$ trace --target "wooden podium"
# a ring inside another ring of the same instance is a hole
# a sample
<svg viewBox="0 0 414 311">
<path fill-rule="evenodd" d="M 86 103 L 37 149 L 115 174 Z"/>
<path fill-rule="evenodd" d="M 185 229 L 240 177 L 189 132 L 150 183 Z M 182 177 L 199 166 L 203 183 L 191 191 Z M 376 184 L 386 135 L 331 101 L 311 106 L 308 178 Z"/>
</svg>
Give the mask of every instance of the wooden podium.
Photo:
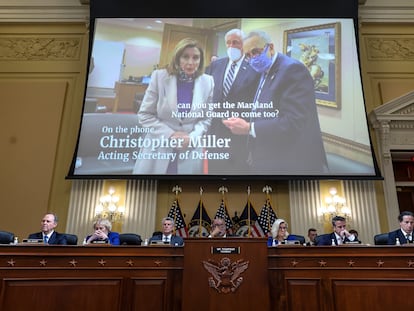
<svg viewBox="0 0 414 311">
<path fill-rule="evenodd" d="M 230 238 L 210 239 L 190 238 L 185 240 L 184 255 L 184 267 L 182 297 L 182 311 L 248 310 L 269 310 L 269 293 L 267 268 L 268 264 L 266 240 L 255 238 L 246 239 L 242 238 Z"/>
</svg>

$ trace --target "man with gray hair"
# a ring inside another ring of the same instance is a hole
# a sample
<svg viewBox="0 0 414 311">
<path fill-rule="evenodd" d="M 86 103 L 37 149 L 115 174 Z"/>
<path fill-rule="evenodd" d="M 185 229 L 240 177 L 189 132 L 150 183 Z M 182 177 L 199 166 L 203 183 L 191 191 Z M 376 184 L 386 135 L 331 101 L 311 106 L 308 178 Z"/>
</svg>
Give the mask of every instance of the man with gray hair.
<svg viewBox="0 0 414 311">
<path fill-rule="evenodd" d="M 252 103 L 250 119 L 232 118 L 223 121 L 233 134 L 243 136 L 248 144 L 250 169 L 252 173 L 258 174 L 293 175 L 318 175 L 327 173 L 327 164 L 316 105 L 314 83 L 309 71 L 303 63 L 286 55 L 276 52 L 274 43 L 266 32 L 258 30 L 250 32 L 243 40 L 243 50 L 251 66 L 261 77 Z"/>
<path fill-rule="evenodd" d="M 210 153 L 229 153 L 229 159 L 210 159 L 208 165 L 208 173 L 211 175 L 225 175 L 234 173 L 239 174 L 246 169 L 247 151 L 245 138 L 234 134 L 223 124 L 223 120 L 230 118 L 236 113 L 241 116 L 243 112 L 248 112 L 245 108 L 240 108 L 239 103 L 248 103 L 252 101 L 256 90 L 260 75 L 252 69 L 244 55 L 243 50 L 243 46 L 244 32 L 239 29 L 231 29 L 225 34 L 224 38 L 227 49 L 227 56 L 218 59 L 211 63 L 206 73 L 212 75 L 214 79 L 213 103 L 217 106 L 214 111 L 217 113 L 213 118 L 208 134 L 214 135 L 218 138 L 226 138 L 230 139 L 230 147 L 223 150 L 223 148 L 209 148 Z"/>
<path fill-rule="evenodd" d="M 162 230 L 161 234 L 155 235 L 154 236 L 150 238 L 149 243 L 150 245 L 152 241 L 162 241 L 165 243 L 163 244 L 168 244 L 172 246 L 183 246 L 184 242 L 183 238 L 174 234 L 174 225 L 175 227 L 174 219 L 170 217 L 164 217 L 162 220 Z"/>
</svg>

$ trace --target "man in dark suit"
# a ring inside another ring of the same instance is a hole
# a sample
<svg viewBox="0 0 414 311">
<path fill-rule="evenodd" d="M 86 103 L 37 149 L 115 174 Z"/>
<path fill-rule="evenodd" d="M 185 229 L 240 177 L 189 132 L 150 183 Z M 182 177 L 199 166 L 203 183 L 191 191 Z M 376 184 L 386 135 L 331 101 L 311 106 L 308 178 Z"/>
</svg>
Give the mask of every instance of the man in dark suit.
<svg viewBox="0 0 414 311">
<path fill-rule="evenodd" d="M 222 237 L 223 238 L 227 237 L 227 233 L 225 220 L 224 219 L 219 217 L 215 217 L 212 222 L 211 227 L 211 231 L 208 237 L 211 238 L 218 238 Z"/>
<path fill-rule="evenodd" d="M 250 66 L 262 75 L 252 106 L 249 122 L 239 118 L 231 118 L 222 122 L 235 134 L 247 136 L 250 158 L 251 171 L 258 174 L 276 174 L 289 175 L 312 174 L 319 175 L 327 172 L 327 162 L 321 134 L 315 98 L 314 83 L 308 69 L 299 61 L 277 52 L 268 34 L 262 31 L 251 31 L 244 40 L 243 47 L 244 52 L 249 59 Z"/>
<path fill-rule="evenodd" d="M 402 244 L 413 243 L 414 216 L 414 213 L 413 213 L 409 211 L 404 211 L 399 214 L 398 219 L 400 226 L 400 228 L 394 231 L 389 232 L 388 235 L 388 245 L 395 245 L 396 243 L 397 237 L 401 245 Z"/>
<path fill-rule="evenodd" d="M 243 107 L 238 107 L 238 102 L 249 103 L 252 101 L 256 91 L 260 75 L 251 68 L 243 53 L 243 41 L 244 33 L 239 29 L 232 29 L 227 32 L 224 37 L 227 50 L 227 57 L 217 59 L 206 69 L 206 73 L 212 75 L 214 79 L 214 85 L 213 102 L 217 105 L 215 110 L 219 115 L 214 116 L 209 130 L 208 134 L 214 135 L 218 138 L 230 138 L 229 148 L 211 148 L 208 152 L 215 153 L 229 153 L 229 159 L 210 159 L 208 173 L 215 175 L 240 174 L 241 170 L 246 170 L 247 150 L 247 146 L 245 137 L 233 134 L 230 129 L 223 124 L 223 119 L 227 119 L 231 117 L 236 113 L 241 116 L 243 112 L 247 112 L 251 110 Z M 227 105 L 234 106 L 232 109 Z M 232 79 L 226 77 L 230 75 Z"/>
<path fill-rule="evenodd" d="M 169 244 L 173 246 L 183 246 L 184 242 L 183 238 L 174 234 L 173 235 L 174 225 L 174 219 L 170 217 L 166 217 L 162 219 L 162 233 L 157 235 L 153 235 L 149 241 L 149 245 L 153 241 L 164 241 L 164 243 Z"/>
<path fill-rule="evenodd" d="M 317 246 L 326 245 L 331 245 L 335 244 L 336 245 L 345 244 L 351 242 L 358 242 L 357 237 L 346 230 L 346 219 L 341 216 L 336 216 L 332 218 L 333 233 L 327 234 L 319 235 L 316 240 Z"/>
<path fill-rule="evenodd" d="M 308 235 L 307 235 L 309 240 L 310 241 L 306 242 L 306 246 L 312 246 L 316 245 L 317 229 L 313 228 L 309 228 L 308 231 Z"/>
<path fill-rule="evenodd" d="M 28 236 L 28 239 L 42 239 L 45 244 L 67 245 L 66 236 L 55 231 L 55 229 L 58 223 L 58 219 L 56 215 L 51 213 L 46 213 L 41 222 L 41 232 L 33 233 Z"/>
</svg>

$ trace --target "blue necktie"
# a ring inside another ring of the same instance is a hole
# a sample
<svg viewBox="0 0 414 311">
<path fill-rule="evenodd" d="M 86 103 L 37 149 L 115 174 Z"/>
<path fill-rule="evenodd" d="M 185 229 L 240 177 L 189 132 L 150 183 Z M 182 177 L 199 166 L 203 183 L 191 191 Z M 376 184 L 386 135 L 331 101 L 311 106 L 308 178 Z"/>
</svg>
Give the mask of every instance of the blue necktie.
<svg viewBox="0 0 414 311">
<path fill-rule="evenodd" d="M 48 237 L 46 234 L 43 238 L 45 244 L 48 244 Z"/>
</svg>

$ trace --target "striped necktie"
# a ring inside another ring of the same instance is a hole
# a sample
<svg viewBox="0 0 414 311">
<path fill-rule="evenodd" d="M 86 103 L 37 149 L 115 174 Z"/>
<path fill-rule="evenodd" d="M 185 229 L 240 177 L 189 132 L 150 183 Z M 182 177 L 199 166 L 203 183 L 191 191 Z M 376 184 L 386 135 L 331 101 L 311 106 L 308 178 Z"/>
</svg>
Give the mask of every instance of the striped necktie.
<svg viewBox="0 0 414 311">
<path fill-rule="evenodd" d="M 225 97 L 227 96 L 231 87 L 232 83 L 234 79 L 235 68 L 236 66 L 236 62 L 233 62 L 226 76 L 224 83 L 223 93 Z"/>
</svg>

